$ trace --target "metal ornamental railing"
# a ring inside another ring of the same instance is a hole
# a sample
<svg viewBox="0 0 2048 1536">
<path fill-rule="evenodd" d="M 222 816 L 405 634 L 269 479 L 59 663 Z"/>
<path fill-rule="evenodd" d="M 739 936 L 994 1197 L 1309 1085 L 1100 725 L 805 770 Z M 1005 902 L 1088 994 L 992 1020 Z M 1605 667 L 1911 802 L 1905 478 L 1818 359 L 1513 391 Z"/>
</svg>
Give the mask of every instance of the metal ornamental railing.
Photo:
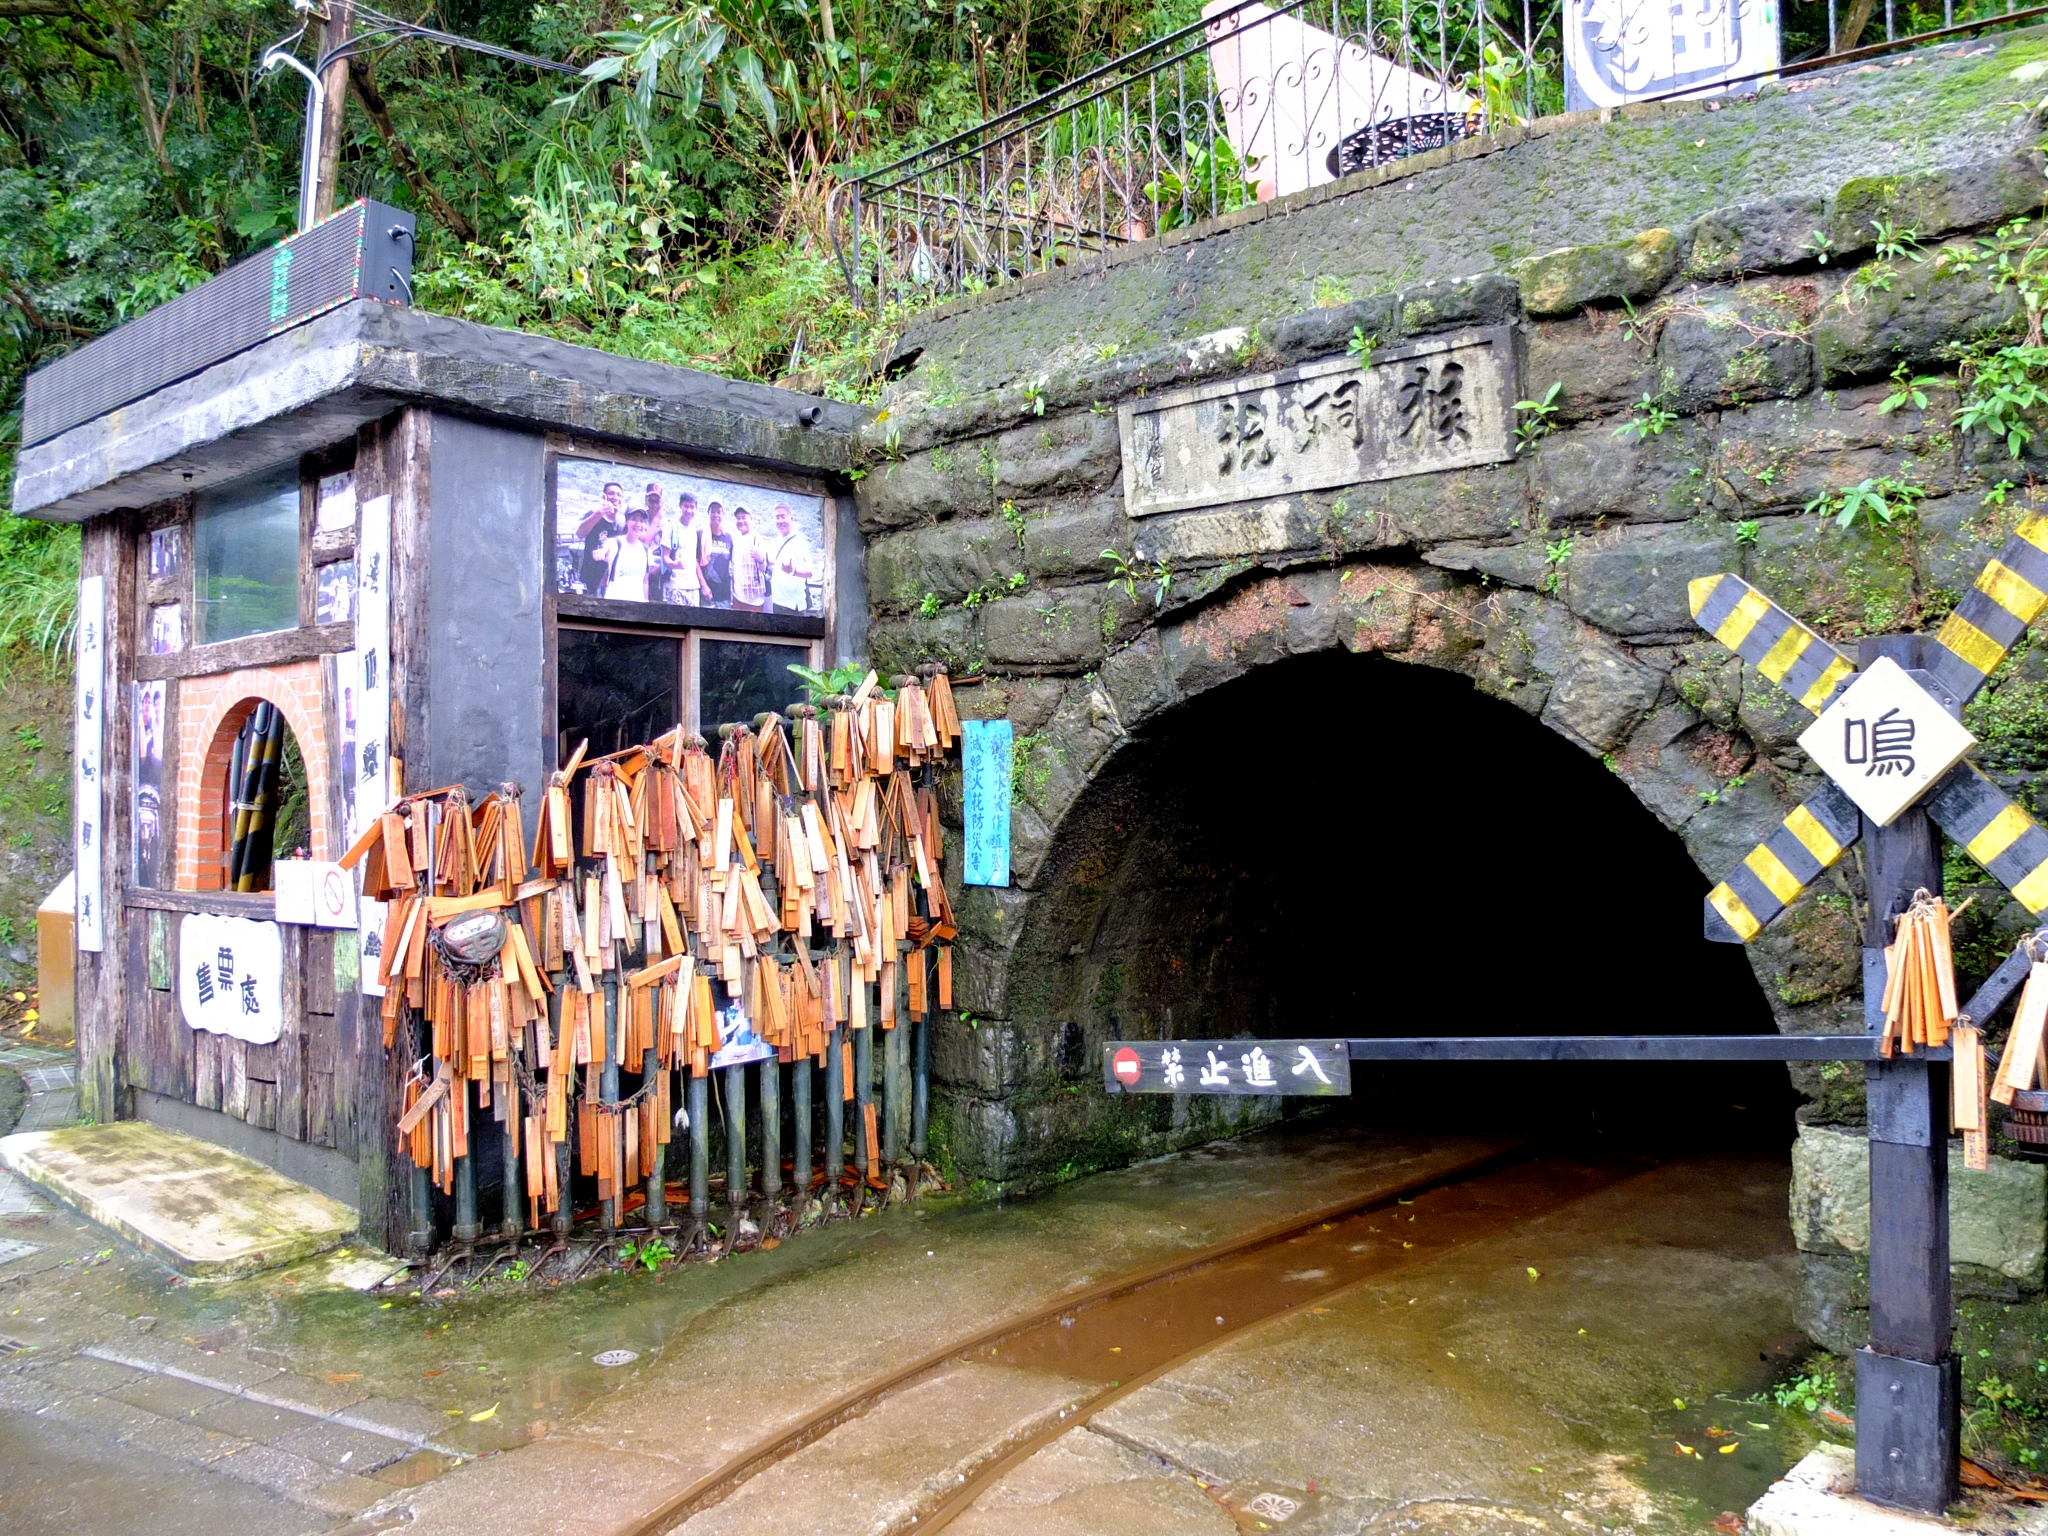
<svg viewBox="0 0 2048 1536">
<path fill-rule="evenodd" d="M 2018 11 L 1999 0 L 1958 24 L 1959 1 L 1825 0 L 1825 38 L 1867 34 L 1881 42 L 1780 63 L 1780 0 L 1514 0 L 1211 0 L 1200 21 L 1144 45 L 971 129 L 838 186 L 828 221 L 846 284 L 862 308 L 948 297 L 1101 255 L 1191 223 L 1560 110 L 1712 94 L 1961 32 L 2048 15 L 2048 5 Z M 1814 3 L 1810 20 L 1818 33 L 1823 5 Z"/>
</svg>

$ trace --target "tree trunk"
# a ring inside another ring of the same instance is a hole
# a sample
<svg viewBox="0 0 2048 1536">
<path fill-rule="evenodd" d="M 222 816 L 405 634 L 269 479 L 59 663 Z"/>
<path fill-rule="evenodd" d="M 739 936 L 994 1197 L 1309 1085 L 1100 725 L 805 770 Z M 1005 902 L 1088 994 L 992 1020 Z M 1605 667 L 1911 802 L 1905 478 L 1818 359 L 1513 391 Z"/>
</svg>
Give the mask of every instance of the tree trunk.
<svg viewBox="0 0 2048 1536">
<path fill-rule="evenodd" d="M 312 218 L 316 222 L 329 216 L 337 205 L 343 122 L 351 72 L 349 60 L 334 61 L 321 74 L 325 106 L 317 155 L 317 186 Z M 335 0 L 328 23 L 324 26 L 323 55 L 342 47 L 352 37 L 353 0 Z"/>
</svg>

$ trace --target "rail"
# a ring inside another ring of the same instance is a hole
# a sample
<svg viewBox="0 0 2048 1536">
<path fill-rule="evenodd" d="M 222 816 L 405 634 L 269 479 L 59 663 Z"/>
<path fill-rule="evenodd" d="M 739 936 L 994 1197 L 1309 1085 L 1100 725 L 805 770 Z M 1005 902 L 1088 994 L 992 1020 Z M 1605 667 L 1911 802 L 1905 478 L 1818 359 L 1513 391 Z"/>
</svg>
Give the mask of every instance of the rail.
<svg viewBox="0 0 2048 1536">
<path fill-rule="evenodd" d="M 1645 45 L 1634 20 L 1644 0 L 1302 0 L 1211 0 L 1200 20 L 1147 43 L 969 129 L 838 184 L 827 224 L 852 301 L 863 310 L 936 301 L 1104 255 L 1214 216 L 1572 107 L 1705 96 L 2046 14 L 1997 0 L 1825 0 L 1825 41 L 1807 56 L 1782 63 L 1769 0 L 1705 0 L 1680 24 L 1698 34 L 1677 39 L 1706 65 L 1688 72 L 1673 51 Z M 1865 47 L 1836 47 L 1846 28 L 1883 36 Z M 1799 7 L 1820 21 L 1820 3 Z"/>
</svg>

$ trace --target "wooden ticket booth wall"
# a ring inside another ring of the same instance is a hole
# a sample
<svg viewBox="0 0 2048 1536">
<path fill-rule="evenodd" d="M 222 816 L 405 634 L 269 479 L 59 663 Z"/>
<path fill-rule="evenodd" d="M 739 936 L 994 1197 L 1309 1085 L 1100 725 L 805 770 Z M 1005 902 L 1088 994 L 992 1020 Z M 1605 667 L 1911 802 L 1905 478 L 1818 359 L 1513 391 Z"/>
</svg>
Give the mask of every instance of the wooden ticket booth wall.
<svg viewBox="0 0 2048 1536">
<path fill-rule="evenodd" d="M 88 1115 L 148 1120 L 244 1152 L 360 1210 L 364 1235 L 397 1249 L 412 1226 L 411 1181 L 394 1151 L 392 1102 L 407 1064 L 384 1049 L 377 999 L 362 992 L 370 914 L 309 913 L 301 878 L 280 895 L 265 870 L 235 890 L 233 754 L 259 710 L 302 773 L 303 803 L 281 807 L 277 854 L 332 865 L 375 798 L 461 782 L 474 801 L 510 782 L 534 796 L 581 739 L 599 754 L 683 723 L 707 730 L 802 696 L 789 664 L 832 664 L 864 643 L 859 541 L 846 491 L 854 411 L 793 395 L 357 300 L 125 408 L 25 448 L 16 486 L 19 513 L 83 521 L 83 623 L 104 617 L 95 645 L 81 632 L 81 726 L 95 680 L 104 703 L 95 786 L 79 778 L 81 825 L 95 822 L 102 948 L 90 951 L 83 919 L 76 989 L 82 1097 Z M 323 379 L 316 399 L 290 399 L 268 367 L 303 372 L 308 349 L 328 342 L 353 362 Z M 192 420 L 195 399 L 212 408 L 205 438 L 164 443 L 163 426 Z M 276 952 L 238 953 L 219 934 L 275 933 Z M 156 436 L 122 473 L 119 451 L 154 412 Z M 381 366 L 413 387 L 409 399 L 373 375 Z M 660 546 L 640 525 L 660 522 L 675 536 Z M 675 514 L 694 495 L 694 532 Z M 715 502 L 725 534 L 705 538 Z"/>
</svg>

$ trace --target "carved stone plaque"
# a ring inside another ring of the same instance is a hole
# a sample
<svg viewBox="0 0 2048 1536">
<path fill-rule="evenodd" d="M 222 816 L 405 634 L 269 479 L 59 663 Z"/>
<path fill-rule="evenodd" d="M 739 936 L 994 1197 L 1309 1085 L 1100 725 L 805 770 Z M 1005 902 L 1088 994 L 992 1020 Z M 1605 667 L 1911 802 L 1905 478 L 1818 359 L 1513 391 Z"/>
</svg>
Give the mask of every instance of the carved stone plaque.
<svg viewBox="0 0 2048 1536">
<path fill-rule="evenodd" d="M 1378 349 L 1367 366 L 1350 356 L 1325 360 L 1274 373 L 1238 378 L 1127 403 L 1119 411 L 1127 513 L 1134 517 L 1504 461 L 1513 457 L 1514 371 L 1510 327 L 1496 325 Z"/>
</svg>

